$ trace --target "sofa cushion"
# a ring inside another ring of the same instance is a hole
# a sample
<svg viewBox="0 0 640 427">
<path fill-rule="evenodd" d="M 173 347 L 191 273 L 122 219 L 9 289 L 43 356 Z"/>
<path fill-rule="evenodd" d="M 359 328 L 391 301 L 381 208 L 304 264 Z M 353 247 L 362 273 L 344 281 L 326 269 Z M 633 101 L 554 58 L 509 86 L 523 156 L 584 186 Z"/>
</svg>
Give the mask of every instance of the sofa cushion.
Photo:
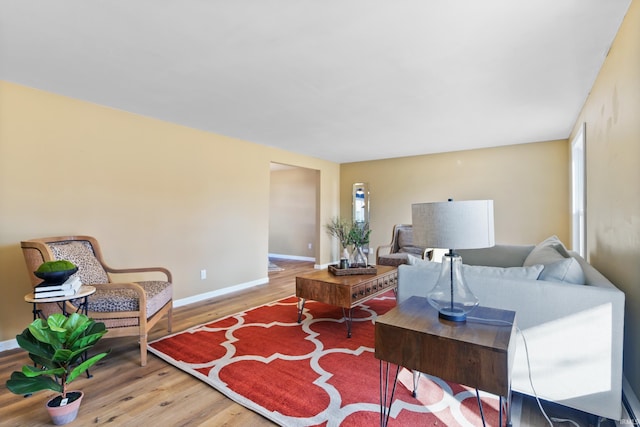
<svg viewBox="0 0 640 427">
<path fill-rule="evenodd" d="M 96 286 L 96 292 L 88 298 L 88 310 L 92 312 L 93 318 L 97 321 L 103 322 L 108 329 L 113 329 L 135 326 L 139 326 L 139 318 L 135 316 L 122 318 L 101 317 L 101 313 L 105 313 L 108 317 L 112 312 L 138 311 L 139 307 L 139 301 L 135 292 L 131 289 L 119 288 L 115 285 L 104 284 Z M 137 283 L 143 287 L 147 296 L 146 310 L 147 318 L 149 318 L 167 304 L 172 298 L 172 283 L 161 281 L 143 281 Z M 76 307 L 81 302 L 74 299 L 73 303 Z"/>
<path fill-rule="evenodd" d="M 585 276 L 579 262 L 574 258 L 570 256 L 567 250 L 559 239 L 555 235 L 546 239 L 535 247 L 527 257 L 522 265 L 529 266 L 540 264 L 545 266 L 539 277 L 540 280 L 581 284 L 585 284 Z"/>
<path fill-rule="evenodd" d="M 116 285 L 105 284 L 96 286 L 96 292 L 88 298 L 88 310 L 94 312 L 103 312 L 108 313 L 122 311 L 136 311 L 140 309 L 138 295 L 134 290 L 126 288 L 120 288 Z M 147 298 L 146 305 L 147 317 L 154 314 L 172 299 L 172 283 L 163 281 L 142 281 L 137 283 L 144 289 Z"/>
</svg>

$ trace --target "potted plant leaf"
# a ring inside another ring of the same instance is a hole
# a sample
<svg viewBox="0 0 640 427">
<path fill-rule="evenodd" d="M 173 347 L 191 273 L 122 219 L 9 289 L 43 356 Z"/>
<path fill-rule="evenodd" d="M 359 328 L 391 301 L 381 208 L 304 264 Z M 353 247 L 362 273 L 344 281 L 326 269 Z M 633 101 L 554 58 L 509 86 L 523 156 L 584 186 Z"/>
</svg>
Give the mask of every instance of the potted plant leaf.
<svg viewBox="0 0 640 427">
<path fill-rule="evenodd" d="M 28 352 L 35 365 L 24 365 L 21 371 L 14 371 L 5 385 L 12 393 L 24 395 L 47 389 L 61 393 L 47 402 L 46 407 L 56 425 L 67 424 L 75 419 L 83 396 L 82 391 L 68 391 L 68 385 L 92 366 L 107 355 L 108 351 L 86 358 L 87 353 L 107 331 L 104 323 L 95 321 L 83 314 L 73 313 L 68 317 L 60 313 L 54 313 L 45 320 L 39 318 L 35 320 L 20 334 L 16 338 L 19 346 Z"/>
<path fill-rule="evenodd" d="M 368 265 L 367 258 L 363 251 L 363 246 L 368 245 L 371 231 L 368 222 L 354 222 L 349 230 L 348 237 L 348 242 L 354 245 L 354 251 L 352 263 L 356 267 L 361 267 L 366 268 Z"/>
</svg>

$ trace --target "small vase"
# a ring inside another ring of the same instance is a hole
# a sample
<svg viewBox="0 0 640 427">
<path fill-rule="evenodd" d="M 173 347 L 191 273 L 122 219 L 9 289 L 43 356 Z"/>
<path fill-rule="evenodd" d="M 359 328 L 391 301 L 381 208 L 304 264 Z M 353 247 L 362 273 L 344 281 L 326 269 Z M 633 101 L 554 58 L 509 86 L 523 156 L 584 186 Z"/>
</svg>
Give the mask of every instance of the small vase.
<svg viewBox="0 0 640 427">
<path fill-rule="evenodd" d="M 350 267 L 357 268 L 366 268 L 368 265 L 367 257 L 364 254 L 362 246 L 356 246 L 353 251 L 351 259 L 351 263 Z"/>
<path fill-rule="evenodd" d="M 347 247 L 344 247 L 343 250 L 341 257 L 340 264 L 340 268 L 347 268 L 349 267 L 350 259 L 350 255 L 349 251 Z"/>
</svg>

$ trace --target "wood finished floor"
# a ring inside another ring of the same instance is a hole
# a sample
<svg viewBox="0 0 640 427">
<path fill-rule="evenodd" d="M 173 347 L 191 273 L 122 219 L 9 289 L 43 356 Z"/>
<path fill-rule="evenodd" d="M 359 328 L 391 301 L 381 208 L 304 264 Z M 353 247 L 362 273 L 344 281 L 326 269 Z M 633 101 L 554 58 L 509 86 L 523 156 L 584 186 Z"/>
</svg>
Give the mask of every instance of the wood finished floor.
<svg viewBox="0 0 640 427">
<path fill-rule="evenodd" d="M 140 368 L 138 347 L 134 337 L 103 339 L 97 346 L 96 351 L 111 348 L 111 353 L 92 369 L 93 378 L 80 377 L 72 385 L 86 393 L 78 417 L 70 426 L 108 425 L 113 426 L 271 426 L 275 424 L 234 402 L 204 383 L 150 354 L 147 366 Z M 313 268 L 313 263 L 279 259 L 275 262 L 285 270 L 269 273 L 269 283 L 239 292 L 174 309 L 174 332 L 291 295 L 295 293 L 295 276 Z M 6 389 L 5 382 L 13 370 L 17 370 L 30 361 L 23 350 L 18 349 L 0 352 L 0 426 L 33 426 L 52 425 L 43 404 L 55 393 L 44 390 L 29 397 L 16 396 Z M 532 398 L 524 398 L 520 422 L 513 426 L 548 426 Z M 156 339 L 166 334 L 166 321 L 161 321 L 151 332 L 149 340 Z M 574 418 L 583 426 L 589 425 L 588 421 Z M 567 416 L 561 409 L 559 415 Z"/>
</svg>

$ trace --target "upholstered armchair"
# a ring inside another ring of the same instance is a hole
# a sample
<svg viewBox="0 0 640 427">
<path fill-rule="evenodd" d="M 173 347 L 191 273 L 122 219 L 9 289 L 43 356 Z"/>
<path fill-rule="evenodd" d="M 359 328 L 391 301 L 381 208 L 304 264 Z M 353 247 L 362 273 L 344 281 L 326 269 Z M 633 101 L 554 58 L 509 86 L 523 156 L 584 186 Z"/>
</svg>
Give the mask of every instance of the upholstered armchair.
<svg viewBox="0 0 640 427">
<path fill-rule="evenodd" d="M 397 224 L 393 226 L 391 244 L 378 246 L 376 250 L 376 264 L 380 265 L 397 266 L 403 264 L 408 264 L 408 256 L 414 256 L 419 258 L 432 260 L 433 254 L 433 249 L 418 247 L 413 244 L 413 233 L 411 224 Z"/>
<path fill-rule="evenodd" d="M 105 338 L 128 336 L 139 336 L 141 365 L 145 366 L 147 362 L 147 338 L 149 330 L 166 314 L 168 322 L 168 332 L 172 330 L 172 277 L 170 271 L 162 267 L 115 269 L 106 265 L 100 248 L 96 239 L 89 236 L 66 236 L 35 239 L 20 242 L 32 285 L 36 286 L 42 281 L 32 273 L 44 262 L 63 259 L 71 261 L 78 267 L 77 275 L 83 284 L 94 286 L 97 291 L 88 298 L 88 316 L 105 324 L 109 331 Z M 111 280 L 119 274 L 136 275 L 140 273 L 149 276 L 153 275 L 153 280 L 133 282 L 126 281 L 119 283 Z M 44 316 L 61 310 L 56 303 L 39 304 Z M 65 303 L 68 312 L 78 311 L 78 300 L 72 300 Z"/>
</svg>

